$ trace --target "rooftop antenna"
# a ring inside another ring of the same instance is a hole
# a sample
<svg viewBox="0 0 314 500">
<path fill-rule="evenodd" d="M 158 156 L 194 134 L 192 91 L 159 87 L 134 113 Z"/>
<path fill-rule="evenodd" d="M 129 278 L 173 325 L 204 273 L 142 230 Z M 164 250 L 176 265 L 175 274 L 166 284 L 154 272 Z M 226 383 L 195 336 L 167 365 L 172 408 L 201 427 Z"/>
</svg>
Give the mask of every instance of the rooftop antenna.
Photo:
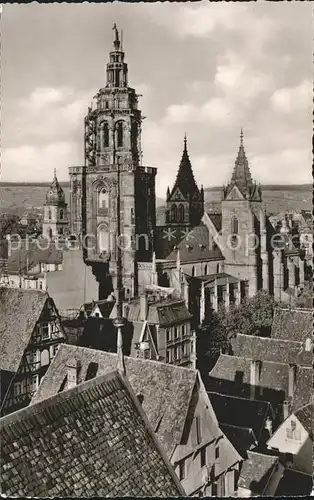
<svg viewBox="0 0 314 500">
<path fill-rule="evenodd" d="M 121 51 L 123 51 L 123 31 L 121 28 Z"/>
</svg>

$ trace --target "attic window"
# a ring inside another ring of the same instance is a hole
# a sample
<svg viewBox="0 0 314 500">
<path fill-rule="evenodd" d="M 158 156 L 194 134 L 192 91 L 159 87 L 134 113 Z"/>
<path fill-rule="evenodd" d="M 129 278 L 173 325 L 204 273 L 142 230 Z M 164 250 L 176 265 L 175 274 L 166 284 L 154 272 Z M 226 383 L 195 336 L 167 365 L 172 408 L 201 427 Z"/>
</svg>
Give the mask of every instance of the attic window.
<svg viewBox="0 0 314 500">
<path fill-rule="evenodd" d="M 89 363 L 86 374 L 85 380 L 89 380 L 95 378 L 97 374 L 98 368 L 98 363 L 94 362 L 90 362 L 92 363 Z"/>
</svg>

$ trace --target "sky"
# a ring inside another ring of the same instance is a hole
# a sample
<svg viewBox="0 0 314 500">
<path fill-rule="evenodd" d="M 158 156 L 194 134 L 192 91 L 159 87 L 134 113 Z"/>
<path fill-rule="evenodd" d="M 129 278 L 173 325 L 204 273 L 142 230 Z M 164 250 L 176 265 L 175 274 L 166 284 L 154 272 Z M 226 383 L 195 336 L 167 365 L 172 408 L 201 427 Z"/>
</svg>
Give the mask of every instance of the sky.
<svg viewBox="0 0 314 500">
<path fill-rule="evenodd" d="M 124 48 L 129 69 L 129 85 L 142 95 L 140 106 L 145 117 L 142 136 L 143 164 L 159 168 L 156 182 L 157 196 L 165 197 L 167 186 L 173 184 L 182 153 L 184 132 L 188 138 L 188 150 L 197 182 L 207 187 L 225 184 L 230 179 L 238 148 L 241 125 L 244 132 L 244 143 L 252 174 L 256 181 L 265 184 L 311 183 L 312 91 L 312 2 L 261 2 L 228 2 L 162 3 L 52 4 L 4 5 L 1 19 L 2 29 L 1 93 L 2 123 L 1 132 L 2 154 L 1 181 L 51 181 L 55 167 L 60 181 L 68 180 L 68 166 L 84 164 L 84 117 L 94 95 L 105 83 L 105 69 L 113 37 L 112 26 L 114 22 L 123 30 Z"/>
</svg>

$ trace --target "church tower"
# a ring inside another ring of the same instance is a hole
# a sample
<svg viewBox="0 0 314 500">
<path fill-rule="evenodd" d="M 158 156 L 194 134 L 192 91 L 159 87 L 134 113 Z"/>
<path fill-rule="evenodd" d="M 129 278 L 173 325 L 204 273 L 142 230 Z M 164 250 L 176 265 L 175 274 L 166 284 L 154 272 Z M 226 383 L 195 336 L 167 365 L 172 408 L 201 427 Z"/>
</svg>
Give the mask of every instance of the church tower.
<svg viewBox="0 0 314 500">
<path fill-rule="evenodd" d="M 68 232 L 68 222 L 67 205 L 65 202 L 65 194 L 58 181 L 55 169 L 53 181 L 46 194 L 46 200 L 44 204 L 44 214 L 42 232 L 43 237 L 51 239 L 55 239 L 59 237 L 65 237 Z"/>
<path fill-rule="evenodd" d="M 172 226 L 182 226 L 191 227 L 199 225 L 204 213 L 204 196 L 203 187 L 199 190 L 194 178 L 192 167 L 188 153 L 187 146 L 187 137 L 185 136 L 182 156 L 177 175 L 174 185 L 171 191 L 171 193 L 168 187 L 166 201 L 166 224 Z"/>
<path fill-rule="evenodd" d="M 156 169 L 142 166 L 141 134 L 142 118 L 138 103 L 138 96 L 135 90 L 128 85 L 128 66 L 126 62 L 120 34 L 115 24 L 113 45 L 106 68 L 106 84 L 96 95 L 85 119 L 85 166 L 70 168 L 71 186 L 71 230 L 76 236 L 81 235 L 85 262 L 91 266 L 100 284 L 100 299 L 104 297 L 117 288 L 117 265 L 119 258 L 120 246 L 121 252 L 122 279 L 125 296 L 130 297 L 137 293 L 137 262 L 142 261 L 151 261 L 153 246 L 153 236 L 156 223 L 155 203 L 155 181 Z"/>
<path fill-rule="evenodd" d="M 232 175 L 231 180 L 227 186 L 223 188 L 222 211 L 222 236 L 223 252 L 225 259 L 225 272 L 239 278 L 247 283 L 247 295 L 253 296 L 261 286 L 260 226 L 259 218 L 261 211 L 262 194 L 261 189 L 253 180 L 250 171 L 248 162 L 244 148 L 243 139 L 243 132 L 241 128 L 240 141 L 240 145 Z"/>
</svg>

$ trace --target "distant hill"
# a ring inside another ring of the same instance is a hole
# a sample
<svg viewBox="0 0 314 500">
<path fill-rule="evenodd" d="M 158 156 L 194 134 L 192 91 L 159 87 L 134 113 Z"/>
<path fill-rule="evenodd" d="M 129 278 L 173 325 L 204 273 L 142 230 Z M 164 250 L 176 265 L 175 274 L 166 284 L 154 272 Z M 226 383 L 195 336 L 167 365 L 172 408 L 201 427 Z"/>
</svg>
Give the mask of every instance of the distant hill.
<svg viewBox="0 0 314 500">
<path fill-rule="evenodd" d="M 21 214 L 34 208 L 41 209 L 44 203 L 46 193 L 50 183 L 10 183 L 0 182 L 0 212 L 12 212 Z M 312 210 L 312 184 L 302 184 L 298 185 L 262 185 L 263 199 L 269 213 L 276 213 L 288 210 L 294 210 L 299 211 L 302 209 Z M 209 187 L 204 189 L 206 209 L 219 209 L 220 205 L 222 189 L 221 187 Z M 161 198 L 157 198 L 156 202 L 157 208 L 157 219 L 159 223 L 163 223 L 164 217 L 164 208 L 165 200 Z M 67 202 L 69 202 L 69 182 L 60 182 L 65 192 Z"/>
</svg>

